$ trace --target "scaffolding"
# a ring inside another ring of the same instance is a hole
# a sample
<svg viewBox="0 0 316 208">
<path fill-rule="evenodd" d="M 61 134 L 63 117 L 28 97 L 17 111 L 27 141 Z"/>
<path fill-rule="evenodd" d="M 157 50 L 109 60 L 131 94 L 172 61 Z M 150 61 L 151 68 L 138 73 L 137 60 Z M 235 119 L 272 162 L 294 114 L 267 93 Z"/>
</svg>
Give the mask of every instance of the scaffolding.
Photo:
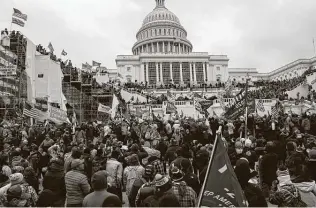
<svg viewBox="0 0 316 208">
<path fill-rule="evenodd" d="M 62 85 L 64 94 L 67 99 L 67 109 L 68 117 L 72 117 L 74 112 L 76 113 L 77 119 L 79 123 L 92 121 L 99 120 L 106 120 L 108 117 L 108 115 L 102 113 L 98 113 L 98 107 L 99 103 L 105 105 L 110 106 L 112 99 L 112 94 L 110 90 L 107 90 L 98 84 L 93 77 L 91 73 L 83 72 L 79 73 L 80 69 L 76 69 L 70 64 L 62 67 L 64 75 L 64 77 Z"/>
<path fill-rule="evenodd" d="M 16 31 L 9 31 L 5 30 L 1 32 L 0 57 L 0 66 L 2 69 L 0 75 L 0 118 L 12 119 L 16 117 L 16 112 L 21 112 L 23 101 L 27 96 L 27 78 L 25 70 L 26 66 L 26 56 L 27 42 L 25 37 L 20 32 Z"/>
</svg>

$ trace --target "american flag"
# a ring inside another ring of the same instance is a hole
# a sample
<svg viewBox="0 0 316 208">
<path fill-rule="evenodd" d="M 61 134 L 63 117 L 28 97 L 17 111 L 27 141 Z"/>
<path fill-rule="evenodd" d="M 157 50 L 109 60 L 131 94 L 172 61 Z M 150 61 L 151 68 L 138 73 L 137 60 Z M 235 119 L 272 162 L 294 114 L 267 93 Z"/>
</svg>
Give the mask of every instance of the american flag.
<svg viewBox="0 0 316 208">
<path fill-rule="evenodd" d="M 92 61 L 92 66 L 95 66 L 100 67 L 101 65 L 101 63 L 94 61 Z"/>
<path fill-rule="evenodd" d="M 226 106 L 224 100 L 224 99 L 221 95 L 219 99 L 219 100 L 221 108 L 224 110 L 225 110 Z"/>
<path fill-rule="evenodd" d="M 168 101 L 175 101 L 176 98 L 174 94 L 172 94 L 168 89 L 167 94 Z"/>
<path fill-rule="evenodd" d="M 230 78 L 229 78 L 225 84 L 225 88 L 226 94 L 230 94 L 233 88 L 234 87 L 232 82 Z"/>
<path fill-rule="evenodd" d="M 177 108 L 173 103 L 169 102 L 167 102 L 166 113 L 169 114 L 173 113 L 177 113 Z"/>
<path fill-rule="evenodd" d="M 23 115 L 27 116 L 28 117 L 36 119 L 34 120 L 45 121 L 46 117 L 47 117 L 44 112 L 40 111 L 42 110 L 37 109 L 30 104 L 26 102 L 23 110 Z"/>
<path fill-rule="evenodd" d="M 13 16 L 20 18 L 26 21 L 27 21 L 27 15 L 22 13 L 21 11 L 15 8 L 13 8 L 14 12 L 13 11 Z"/>
<path fill-rule="evenodd" d="M 25 23 L 21 20 L 14 17 L 12 17 L 12 23 L 15 24 L 20 25 L 18 26 L 24 27 Z"/>
<path fill-rule="evenodd" d="M 52 54 L 54 51 L 53 44 L 52 46 L 51 41 L 48 46 L 49 49 Z"/>
<path fill-rule="evenodd" d="M 262 112 L 265 112 L 265 109 L 263 104 L 263 100 L 261 99 L 257 102 L 256 109 Z"/>
<path fill-rule="evenodd" d="M 197 99 L 194 99 L 194 105 L 196 110 L 202 114 L 204 114 L 204 111 L 201 104 L 200 103 Z"/>
<path fill-rule="evenodd" d="M 271 109 L 271 113 L 272 117 L 277 118 L 279 115 L 278 108 L 276 106 L 272 106 Z"/>
<path fill-rule="evenodd" d="M 61 53 L 62 56 L 67 56 L 67 52 L 63 49 Z"/>
</svg>

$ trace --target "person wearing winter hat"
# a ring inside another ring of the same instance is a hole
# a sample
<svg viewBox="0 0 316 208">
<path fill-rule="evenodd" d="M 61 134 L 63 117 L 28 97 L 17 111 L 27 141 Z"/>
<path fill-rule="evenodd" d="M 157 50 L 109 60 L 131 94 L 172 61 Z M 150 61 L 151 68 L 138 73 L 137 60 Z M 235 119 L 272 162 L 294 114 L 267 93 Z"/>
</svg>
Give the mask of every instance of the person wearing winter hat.
<svg viewBox="0 0 316 208">
<path fill-rule="evenodd" d="M 6 197 L 6 201 L 5 206 L 10 207 L 23 207 L 27 206 L 27 200 L 22 198 L 23 191 L 21 186 L 19 185 L 13 185 L 7 190 Z"/>
<path fill-rule="evenodd" d="M 249 207 L 267 207 L 267 203 L 263 194 L 261 190 L 253 184 L 249 183 L 249 179 L 252 178 L 252 177 L 249 165 L 248 160 L 244 158 L 240 158 L 242 159 L 237 160 L 235 168 L 235 173 L 247 200 L 249 205 Z"/>
<path fill-rule="evenodd" d="M 308 169 L 310 172 L 311 179 L 316 181 L 316 145 L 314 144 L 313 144 L 310 150 L 307 150 L 308 154 L 308 161 L 307 163 Z"/>
<path fill-rule="evenodd" d="M 94 192 L 91 193 L 86 196 L 83 201 L 83 207 L 103 207 L 103 203 L 104 204 L 108 207 L 121 207 L 122 203 L 118 196 L 108 192 L 106 189 L 107 189 L 107 176 L 106 171 L 99 171 L 95 173 L 94 173 L 91 179 L 92 189 L 93 187 Z"/>
<path fill-rule="evenodd" d="M 194 207 L 196 206 L 195 201 L 196 203 L 197 196 L 196 192 L 189 186 L 187 185 L 185 181 L 183 181 L 184 175 L 184 173 L 178 167 L 174 166 L 172 168 L 171 166 L 170 174 L 172 181 L 172 188 L 173 192 L 177 198 L 182 208 L 183 207 Z"/>
<path fill-rule="evenodd" d="M 273 182 L 269 198 L 269 202 L 280 207 L 306 207 L 307 205 L 301 200 L 301 196 L 299 190 L 292 184 L 288 169 L 287 170 L 285 166 L 280 166 L 277 172 L 277 180 Z"/>
<path fill-rule="evenodd" d="M 139 206 L 144 199 L 151 195 L 153 195 L 155 190 L 152 183 L 153 180 L 155 175 L 155 169 L 153 165 L 150 164 L 145 167 L 145 171 L 143 177 L 139 179 L 135 180 L 135 181 L 132 188 L 129 200 L 129 201 L 136 202 L 128 205 L 132 207 Z"/>
<path fill-rule="evenodd" d="M 90 185 L 89 185 L 87 176 L 84 173 L 84 161 L 79 159 L 76 159 L 71 162 L 71 169 L 70 171 L 66 173 L 65 177 L 66 193 L 67 206 L 74 206 L 78 207 L 82 206 L 82 202 L 84 198 L 90 191 Z"/>
</svg>

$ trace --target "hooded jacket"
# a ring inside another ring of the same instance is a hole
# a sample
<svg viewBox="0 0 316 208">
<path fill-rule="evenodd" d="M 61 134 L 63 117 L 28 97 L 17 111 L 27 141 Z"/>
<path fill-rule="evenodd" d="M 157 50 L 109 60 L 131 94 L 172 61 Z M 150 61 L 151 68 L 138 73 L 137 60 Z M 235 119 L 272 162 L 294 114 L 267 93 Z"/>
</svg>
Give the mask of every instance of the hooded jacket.
<svg viewBox="0 0 316 208">
<path fill-rule="evenodd" d="M 294 186 L 298 188 L 300 192 L 302 201 L 304 201 L 307 205 L 309 207 L 315 207 L 316 205 L 316 186 L 315 181 L 307 182 L 302 182 L 294 183 L 294 180 L 293 182 Z"/>
</svg>

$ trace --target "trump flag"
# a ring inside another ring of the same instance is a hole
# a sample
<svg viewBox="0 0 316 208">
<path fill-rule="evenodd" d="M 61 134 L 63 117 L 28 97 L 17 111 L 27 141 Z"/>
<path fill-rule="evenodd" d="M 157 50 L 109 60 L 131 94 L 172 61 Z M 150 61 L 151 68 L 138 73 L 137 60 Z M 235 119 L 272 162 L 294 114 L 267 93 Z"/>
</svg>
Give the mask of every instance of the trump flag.
<svg viewBox="0 0 316 208">
<path fill-rule="evenodd" d="M 247 207 L 247 202 L 242 189 L 235 174 L 234 170 L 230 162 L 225 145 L 221 137 L 218 134 L 213 150 L 212 157 L 210 163 L 208 167 L 207 174 L 200 194 L 199 201 L 199 207 Z"/>
</svg>

